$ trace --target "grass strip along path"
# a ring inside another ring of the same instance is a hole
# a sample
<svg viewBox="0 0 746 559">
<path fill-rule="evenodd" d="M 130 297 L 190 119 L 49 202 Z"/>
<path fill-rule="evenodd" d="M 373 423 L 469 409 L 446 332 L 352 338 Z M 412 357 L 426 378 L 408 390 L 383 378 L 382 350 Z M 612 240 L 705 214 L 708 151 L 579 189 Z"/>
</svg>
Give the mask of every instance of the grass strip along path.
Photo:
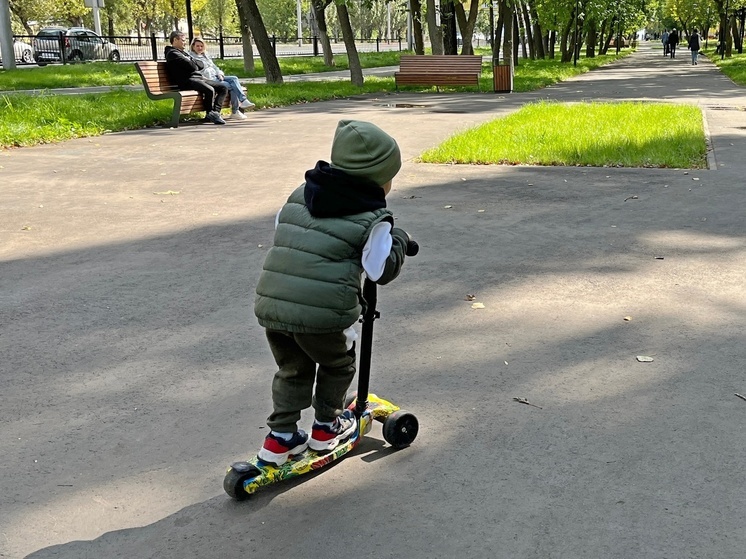
<svg viewBox="0 0 746 559">
<path fill-rule="evenodd" d="M 686 105 L 639 103 L 635 102 L 562 104 L 553 102 L 540 102 L 527 105 L 515 113 L 495 120 L 454 136 L 421 156 L 421 160 L 428 163 L 513 164 L 576 166 L 706 168 L 706 146 L 702 115 L 698 107 Z"/>
<path fill-rule="evenodd" d="M 57 95 L 51 94 L 31 95 L 20 94 L 4 95 L 0 92 L 0 147 L 7 148 L 62 141 L 67 139 L 99 135 L 106 132 L 136 129 L 162 125 L 169 121 L 172 101 L 149 101 L 144 92 L 119 90 L 106 93 L 75 95 Z M 38 89 L 70 86 L 127 85 L 141 83 L 132 64 L 100 63 L 60 66 L 0 72 L 0 89 Z M 350 97 L 361 94 L 394 93 L 395 86 L 393 77 L 366 77 L 363 88 L 357 88 L 347 81 L 297 82 L 274 85 L 252 84 L 248 92 L 258 109 Z M 516 69 L 514 84 L 516 92 L 531 91 L 588 71 L 617 59 L 615 54 L 579 60 L 577 67 L 557 60 L 522 61 Z M 319 58 L 300 57 L 292 59 L 281 59 L 283 74 L 316 72 L 323 64 Z M 397 65 L 400 53 L 360 53 L 363 68 Z M 481 80 L 481 91 L 490 91 L 492 87 L 492 67 L 485 63 Z M 220 61 L 226 72 L 242 76 L 241 61 Z M 336 66 L 327 70 L 347 69 L 346 56 L 340 56 Z M 451 88 L 464 94 L 474 94 L 474 88 Z M 410 91 L 431 92 L 436 88 L 406 88 Z M 619 56 L 624 56 L 632 52 L 627 50 Z"/>
</svg>

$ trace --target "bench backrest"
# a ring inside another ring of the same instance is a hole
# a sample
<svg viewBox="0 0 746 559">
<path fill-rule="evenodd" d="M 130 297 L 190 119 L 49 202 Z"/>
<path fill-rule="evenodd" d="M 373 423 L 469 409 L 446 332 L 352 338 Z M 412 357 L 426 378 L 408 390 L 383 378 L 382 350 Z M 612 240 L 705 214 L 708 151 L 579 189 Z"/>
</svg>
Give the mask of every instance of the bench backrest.
<svg viewBox="0 0 746 559">
<path fill-rule="evenodd" d="M 477 55 L 402 55 L 400 59 L 400 71 L 407 73 L 473 73 L 480 74 L 482 65 L 482 57 Z"/>
<path fill-rule="evenodd" d="M 174 91 L 178 90 L 177 86 L 170 84 L 166 68 L 166 63 L 162 61 L 141 61 L 135 63 L 144 85 L 150 93 L 156 94 Z"/>
</svg>

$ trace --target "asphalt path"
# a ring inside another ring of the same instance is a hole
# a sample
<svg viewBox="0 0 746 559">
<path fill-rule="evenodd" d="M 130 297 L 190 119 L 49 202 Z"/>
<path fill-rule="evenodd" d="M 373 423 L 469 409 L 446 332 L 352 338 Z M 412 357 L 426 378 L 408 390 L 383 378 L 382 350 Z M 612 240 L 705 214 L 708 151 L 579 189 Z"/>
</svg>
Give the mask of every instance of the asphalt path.
<svg viewBox="0 0 746 559">
<path fill-rule="evenodd" d="M 746 330 L 744 195 L 746 95 L 706 60 L 692 67 L 685 50 L 673 61 L 645 43 L 633 56 L 572 80 L 529 94 L 458 93 L 369 96 L 253 112 L 247 121 L 136 131 L 0 152 L 0 425 L 0 558 L 408 557 L 413 558 L 741 558 L 746 545 L 743 465 L 746 458 L 746 402 L 734 394 L 745 394 Z M 400 225 L 420 241 L 421 254 L 408 260 L 400 279 L 380 291 L 373 360 L 372 391 L 417 414 L 422 430 L 412 447 L 392 452 L 376 426 L 353 455 L 317 474 L 267 488 L 244 503 L 232 502 L 220 488 L 227 464 L 255 453 L 265 435 L 274 362 L 252 312 L 253 290 L 272 235 L 275 212 L 317 159 L 327 158 L 334 127 L 341 117 L 371 120 L 398 138 L 405 161 L 388 199 Z M 461 129 L 502 116 L 540 98 L 565 101 L 629 99 L 697 104 L 704 111 L 711 167 L 703 170 L 424 165 L 415 160 L 421 152 Z"/>
</svg>

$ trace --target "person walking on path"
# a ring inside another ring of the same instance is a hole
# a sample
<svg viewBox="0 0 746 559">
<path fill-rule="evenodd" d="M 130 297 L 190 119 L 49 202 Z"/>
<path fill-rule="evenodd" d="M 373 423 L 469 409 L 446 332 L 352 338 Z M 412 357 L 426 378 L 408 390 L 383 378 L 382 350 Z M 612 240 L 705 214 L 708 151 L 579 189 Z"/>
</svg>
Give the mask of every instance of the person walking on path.
<svg viewBox="0 0 746 559">
<path fill-rule="evenodd" d="M 679 36 L 676 28 L 673 28 L 668 37 L 668 45 L 670 53 L 671 59 L 675 58 L 675 54 L 676 48 L 679 42 Z"/>
<path fill-rule="evenodd" d="M 692 65 L 697 65 L 698 53 L 700 49 L 700 38 L 698 33 L 696 29 L 694 29 L 692 34 L 689 38 L 688 44 L 688 48 L 690 49 L 692 57 Z"/>
<path fill-rule="evenodd" d="M 661 41 L 663 46 L 664 52 L 664 56 L 667 56 L 669 52 L 669 47 L 668 43 L 669 35 L 668 31 L 664 29 L 664 30 L 661 36 Z"/>
<path fill-rule="evenodd" d="M 221 83 L 228 88 L 230 96 L 231 112 L 230 117 L 242 120 L 247 118 L 244 113 L 239 111 L 239 109 L 247 109 L 255 106 L 246 96 L 240 83 L 237 76 L 226 76 L 207 53 L 205 47 L 204 40 L 200 37 L 196 37 L 192 40 L 190 56 L 194 59 L 203 63 L 204 67 L 200 72 L 206 79 L 216 81 Z"/>
<path fill-rule="evenodd" d="M 200 61 L 193 59 L 185 50 L 185 36 L 183 32 L 173 30 L 169 37 L 170 46 L 165 47 L 166 68 L 170 82 L 176 84 L 180 90 L 195 90 L 201 94 L 206 111 L 206 120 L 215 124 L 226 124 L 220 115 L 224 101 L 228 93 L 228 88 L 220 82 L 206 79 L 201 73 L 205 65 Z"/>
</svg>

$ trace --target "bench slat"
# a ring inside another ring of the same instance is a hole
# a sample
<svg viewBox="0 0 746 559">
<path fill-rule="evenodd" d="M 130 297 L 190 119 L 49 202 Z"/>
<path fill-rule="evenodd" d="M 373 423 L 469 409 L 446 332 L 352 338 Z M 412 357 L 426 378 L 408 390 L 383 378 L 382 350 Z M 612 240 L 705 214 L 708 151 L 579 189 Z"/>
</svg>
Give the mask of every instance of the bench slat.
<svg viewBox="0 0 746 559">
<path fill-rule="evenodd" d="M 395 85 L 432 85 L 436 86 L 459 85 L 474 85 L 479 86 L 479 78 L 481 74 L 482 62 L 482 57 L 477 55 L 402 55 L 400 61 L 400 69 L 395 74 Z"/>
</svg>

